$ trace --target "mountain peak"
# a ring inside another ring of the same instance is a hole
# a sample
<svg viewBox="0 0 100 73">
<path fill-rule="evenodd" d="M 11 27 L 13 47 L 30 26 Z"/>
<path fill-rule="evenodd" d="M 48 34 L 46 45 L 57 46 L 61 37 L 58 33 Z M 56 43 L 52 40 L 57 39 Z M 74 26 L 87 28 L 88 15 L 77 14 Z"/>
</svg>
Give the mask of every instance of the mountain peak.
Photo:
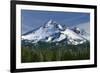
<svg viewBox="0 0 100 73">
<path fill-rule="evenodd" d="M 51 19 L 47 22 L 46 26 L 55 25 L 56 22 Z"/>
<path fill-rule="evenodd" d="M 54 21 L 51 19 L 46 23 L 50 24 Z"/>
<path fill-rule="evenodd" d="M 60 24 L 55 21 L 54 22 L 51 18 L 44 26 L 44 27 L 51 28 L 59 29 L 60 30 L 64 30 L 64 27 Z"/>
<path fill-rule="evenodd" d="M 48 41 L 53 42 L 60 42 L 64 40 L 65 41 L 70 44 L 77 45 L 77 44 L 81 44 L 87 40 L 85 38 L 88 36 L 85 37 L 84 33 L 83 35 L 80 35 L 80 29 L 78 28 L 71 29 L 69 28 L 65 28 L 60 24 L 56 22 L 51 19 L 43 26 L 42 26 L 36 30 L 35 29 L 34 33 L 32 32 L 26 35 L 24 35 L 23 34 L 22 39 L 27 40 L 29 40 L 31 42 L 32 40 L 32 43 L 36 43 L 40 41 L 50 42 Z"/>
</svg>

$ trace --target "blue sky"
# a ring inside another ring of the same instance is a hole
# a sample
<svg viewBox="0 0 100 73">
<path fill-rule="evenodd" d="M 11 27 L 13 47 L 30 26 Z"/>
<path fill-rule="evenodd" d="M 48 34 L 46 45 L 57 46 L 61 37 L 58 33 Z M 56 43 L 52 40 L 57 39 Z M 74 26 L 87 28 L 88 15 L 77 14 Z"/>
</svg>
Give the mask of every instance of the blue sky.
<svg viewBox="0 0 100 73">
<path fill-rule="evenodd" d="M 22 30 L 22 34 L 34 29 L 35 29 L 43 25 L 51 19 L 57 22 L 57 23 L 65 25 L 69 27 L 79 25 L 77 24 L 87 23 L 85 22 L 90 22 L 90 14 L 88 13 L 83 13 L 69 12 L 60 12 L 56 11 L 58 12 L 52 11 L 43 11 L 29 10 L 21 10 L 21 18 Z"/>
</svg>

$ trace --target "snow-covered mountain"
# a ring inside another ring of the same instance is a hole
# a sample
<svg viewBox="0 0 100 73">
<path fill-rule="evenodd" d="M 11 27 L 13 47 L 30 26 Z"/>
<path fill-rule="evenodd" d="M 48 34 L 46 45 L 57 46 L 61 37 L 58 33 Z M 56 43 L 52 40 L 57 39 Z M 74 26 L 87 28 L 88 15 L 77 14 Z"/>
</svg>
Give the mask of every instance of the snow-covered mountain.
<svg viewBox="0 0 100 73">
<path fill-rule="evenodd" d="M 27 40 L 29 42 L 36 43 L 40 41 L 47 42 L 60 42 L 65 41 L 69 44 L 75 45 L 80 44 L 81 44 L 87 41 L 87 36 L 86 35 L 87 33 L 86 32 L 82 30 L 82 33 L 81 30 L 79 28 L 75 29 L 77 28 L 72 28 L 74 29 L 70 28 L 66 27 L 66 28 L 58 23 L 52 20 L 49 20 L 46 24 L 42 26 L 37 29 L 32 31 L 29 33 L 22 35 L 22 40 Z"/>
</svg>

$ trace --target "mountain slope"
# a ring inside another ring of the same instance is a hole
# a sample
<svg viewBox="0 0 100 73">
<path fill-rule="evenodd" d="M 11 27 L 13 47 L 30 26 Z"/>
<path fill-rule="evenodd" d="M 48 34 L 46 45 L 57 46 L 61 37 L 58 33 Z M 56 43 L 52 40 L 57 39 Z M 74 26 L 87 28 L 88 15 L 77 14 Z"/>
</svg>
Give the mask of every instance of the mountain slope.
<svg viewBox="0 0 100 73">
<path fill-rule="evenodd" d="M 45 24 L 45 25 L 40 27 L 36 30 L 25 35 L 22 35 L 22 40 L 28 40 L 29 42 L 36 43 L 40 41 L 47 42 L 60 42 L 64 40 L 65 41 L 69 44 L 75 45 L 80 44 L 81 44 L 87 41 L 87 39 L 85 39 L 84 35 L 85 37 L 84 33 L 82 36 L 80 32 L 80 34 L 75 32 L 73 29 L 67 28 L 64 27 L 57 23 L 57 22 L 51 20 L 49 21 Z"/>
</svg>

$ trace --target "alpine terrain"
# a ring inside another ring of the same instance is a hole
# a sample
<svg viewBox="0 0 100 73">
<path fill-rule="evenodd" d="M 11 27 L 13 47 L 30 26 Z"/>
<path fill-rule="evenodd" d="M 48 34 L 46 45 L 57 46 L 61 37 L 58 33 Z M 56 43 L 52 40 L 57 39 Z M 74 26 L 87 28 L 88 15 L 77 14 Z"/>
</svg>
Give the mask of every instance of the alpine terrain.
<svg viewBox="0 0 100 73">
<path fill-rule="evenodd" d="M 88 33 L 83 29 L 81 29 L 77 27 L 68 27 L 64 25 L 62 25 L 56 22 L 57 21 L 50 20 L 45 24 L 36 29 L 30 31 L 26 33 L 22 34 L 21 51 L 21 62 L 39 62 L 56 61 L 73 60 L 85 60 L 90 58 L 90 39 L 89 41 L 90 34 Z"/>
<path fill-rule="evenodd" d="M 52 20 L 49 21 L 44 25 L 35 30 L 31 31 L 32 32 L 27 32 L 27 33 L 22 35 L 22 40 L 25 40 L 29 42 L 36 43 L 40 41 L 47 42 L 59 42 L 57 43 L 64 41 L 65 41 L 69 44 L 78 45 L 76 44 L 81 44 L 87 41 L 88 39 L 89 41 L 89 34 L 82 30 L 76 27 L 69 29 L 71 28 L 63 26 L 56 22 Z"/>
</svg>

